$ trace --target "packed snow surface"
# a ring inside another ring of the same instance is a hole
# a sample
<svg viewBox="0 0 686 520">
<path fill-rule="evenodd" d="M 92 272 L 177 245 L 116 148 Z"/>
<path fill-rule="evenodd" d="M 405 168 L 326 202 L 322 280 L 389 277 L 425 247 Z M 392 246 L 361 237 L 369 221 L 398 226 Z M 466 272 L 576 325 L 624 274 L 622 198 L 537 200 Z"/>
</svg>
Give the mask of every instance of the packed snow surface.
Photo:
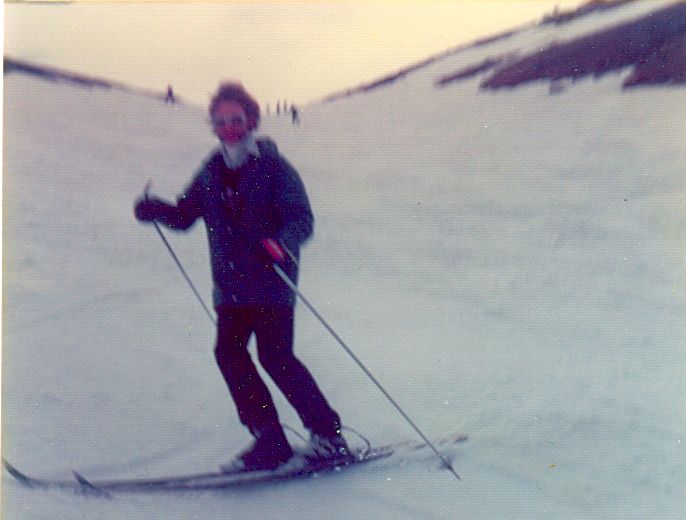
<svg viewBox="0 0 686 520">
<path fill-rule="evenodd" d="M 301 110 L 302 125 L 294 128 L 287 118 L 266 117 L 261 128 L 301 173 L 316 216 L 316 234 L 303 251 L 300 289 L 430 438 L 461 432 L 470 440 L 447 450 L 463 482 L 458 481 L 429 455 L 354 468 L 344 473 L 248 489 L 169 494 L 124 494 L 109 500 L 25 488 L 4 473 L 2 480 L 2 516 L 14 519 L 420 519 L 573 519 L 683 518 L 686 486 L 684 451 L 684 227 L 686 106 L 683 88 L 644 88 L 622 93 L 621 82 L 629 71 L 579 81 L 553 96 L 542 81 L 507 92 L 478 92 L 479 77 L 437 88 L 436 79 L 508 49 L 532 48 L 555 37 L 554 27 L 544 26 L 446 57 L 383 89 Z M 168 105 L 123 91 L 83 88 L 12 74 L 5 76 L 3 395 L 3 456 L 29 474 L 69 478 L 73 468 L 90 478 L 148 476 L 217 468 L 251 440 L 238 421 L 213 357 L 214 327 L 192 295 L 152 227 L 135 222 L 131 206 L 151 178 L 155 195 L 174 199 L 215 144 L 202 107 Z M 299 304 L 295 347 L 347 424 L 364 433 L 376 445 L 417 436 L 308 311 Z M 209 263 L 203 227 L 197 224 L 188 234 L 166 233 L 201 293 L 210 301 Z M 565 37 L 637 15 L 648 3 L 642 2 L 563 26 Z M 298 418 L 274 389 L 283 422 L 301 430 Z"/>
</svg>

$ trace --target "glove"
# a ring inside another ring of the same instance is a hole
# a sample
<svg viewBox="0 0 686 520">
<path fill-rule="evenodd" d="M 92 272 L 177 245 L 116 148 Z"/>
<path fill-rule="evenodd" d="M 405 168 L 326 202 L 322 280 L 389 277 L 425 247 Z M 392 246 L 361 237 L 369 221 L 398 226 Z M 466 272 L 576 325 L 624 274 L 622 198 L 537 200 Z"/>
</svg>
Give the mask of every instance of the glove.
<svg viewBox="0 0 686 520">
<path fill-rule="evenodd" d="M 162 200 L 146 197 L 138 200 L 134 207 L 134 214 L 137 220 L 144 222 L 154 221 L 162 216 L 165 208 L 167 206 Z"/>
<path fill-rule="evenodd" d="M 285 259 L 285 253 L 282 247 L 278 243 L 275 239 L 262 238 L 261 242 L 274 261 L 280 262 Z"/>
</svg>

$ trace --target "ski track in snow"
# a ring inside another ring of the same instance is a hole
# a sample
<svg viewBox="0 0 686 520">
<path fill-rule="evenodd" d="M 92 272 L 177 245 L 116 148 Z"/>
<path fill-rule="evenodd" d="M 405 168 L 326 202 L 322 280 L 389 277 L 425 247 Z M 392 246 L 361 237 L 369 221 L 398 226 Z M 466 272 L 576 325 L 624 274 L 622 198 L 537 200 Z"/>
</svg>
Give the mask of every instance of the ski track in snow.
<svg viewBox="0 0 686 520">
<path fill-rule="evenodd" d="M 684 291 L 685 102 L 683 88 L 642 88 L 622 93 L 621 82 L 629 71 L 578 81 L 553 97 L 541 81 L 507 92 L 478 92 L 479 77 L 436 89 L 436 79 L 507 51 L 531 48 L 643 13 L 661 3 L 637 3 L 559 27 L 544 26 L 443 58 L 386 88 L 302 110 L 298 129 L 285 118 L 265 119 L 262 128 L 303 175 L 317 219 L 315 238 L 304 249 L 300 288 L 418 424 L 433 437 L 460 430 L 471 439 L 450 452 L 462 483 L 438 468 L 438 462 L 370 465 L 350 473 L 253 489 L 98 499 L 25 489 L 3 474 L 3 511 L 7 518 L 399 519 L 506 518 L 547 519 L 684 518 Z M 29 474 L 62 478 L 75 468 L 90 477 L 144 476 L 215 468 L 251 440 L 239 424 L 213 358 L 214 330 L 152 229 L 133 220 L 132 204 L 150 178 L 155 194 L 174 199 L 214 144 L 202 108 L 165 105 L 125 92 L 78 88 L 12 74 L 5 77 L 3 418 L 3 456 Z M 296 348 L 346 422 L 380 445 L 415 435 L 301 304 L 297 313 Z M 188 234 L 166 233 L 200 291 L 210 300 L 209 263 L 201 224 Z M 283 398 L 274 392 L 284 423 L 301 426 Z"/>
</svg>

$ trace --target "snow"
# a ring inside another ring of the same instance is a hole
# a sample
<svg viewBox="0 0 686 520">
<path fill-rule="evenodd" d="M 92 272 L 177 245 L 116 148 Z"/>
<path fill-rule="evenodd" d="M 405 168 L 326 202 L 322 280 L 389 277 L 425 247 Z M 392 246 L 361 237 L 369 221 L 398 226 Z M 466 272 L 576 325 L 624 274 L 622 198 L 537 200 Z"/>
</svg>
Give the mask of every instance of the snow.
<svg viewBox="0 0 686 520">
<path fill-rule="evenodd" d="M 536 519 L 684 518 L 685 465 L 682 437 L 684 430 L 684 195 L 686 107 L 683 88 L 620 89 L 624 73 L 577 81 L 555 96 L 544 82 L 508 91 L 478 92 L 479 77 L 435 89 L 439 77 L 504 52 L 522 50 L 636 16 L 645 1 L 566 25 L 558 37 L 552 26 L 532 27 L 513 38 L 455 53 L 387 87 L 331 103 L 304 107 L 299 128 L 284 118 L 266 118 L 262 127 L 303 175 L 317 219 L 315 238 L 304 248 L 300 289 L 422 429 L 432 438 L 459 431 L 470 440 L 448 450 L 462 483 L 428 457 L 366 466 L 341 474 L 250 489 L 174 494 L 124 495 L 108 500 L 26 489 L 3 473 L 3 513 L 7 518 L 398 519 L 506 518 Z M 149 475 L 214 469 L 251 440 L 240 426 L 213 357 L 214 330 L 152 228 L 135 222 L 130 208 L 150 178 L 156 195 L 175 198 L 214 144 L 203 107 L 166 105 L 122 91 L 80 88 L 14 74 L 5 76 L 3 422 L 3 457 L 30 474 L 68 478 L 73 468 L 90 478 Z M 379 444 L 417 437 L 308 311 L 298 305 L 296 348 L 346 423 Z M 209 264 L 202 225 L 187 234 L 166 233 L 201 293 L 210 301 Z M 300 429 L 296 416 L 275 390 L 283 422 Z"/>
</svg>

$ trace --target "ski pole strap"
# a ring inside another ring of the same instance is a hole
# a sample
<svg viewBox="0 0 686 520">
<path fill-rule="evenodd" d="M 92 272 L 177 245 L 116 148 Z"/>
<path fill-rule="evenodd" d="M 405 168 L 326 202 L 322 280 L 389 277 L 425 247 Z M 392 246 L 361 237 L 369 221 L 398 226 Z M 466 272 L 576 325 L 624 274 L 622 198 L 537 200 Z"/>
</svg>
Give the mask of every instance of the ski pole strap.
<svg viewBox="0 0 686 520">
<path fill-rule="evenodd" d="M 376 378 L 333 329 L 312 305 L 278 264 L 274 263 L 273 266 L 276 272 L 281 278 L 308 308 L 332 336 L 377 387 L 388 400 L 438 457 L 441 461 L 444 467 L 448 469 L 458 480 L 462 480 L 453 467 L 451 462 L 442 454 L 438 450 L 430 440 L 390 395 Z"/>
</svg>

